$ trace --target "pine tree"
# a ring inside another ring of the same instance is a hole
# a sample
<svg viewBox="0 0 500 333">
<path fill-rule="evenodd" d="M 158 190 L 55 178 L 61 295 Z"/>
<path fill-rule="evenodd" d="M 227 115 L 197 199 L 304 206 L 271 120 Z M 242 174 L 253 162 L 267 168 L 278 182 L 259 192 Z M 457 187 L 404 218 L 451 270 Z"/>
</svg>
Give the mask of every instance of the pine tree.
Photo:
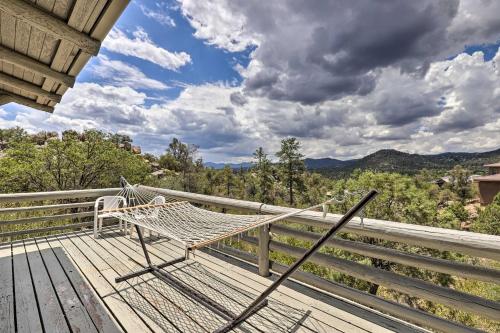
<svg viewBox="0 0 500 333">
<path fill-rule="evenodd" d="M 274 182 L 273 171 L 271 161 L 267 158 L 267 154 L 265 154 L 263 148 L 259 147 L 254 153 L 255 165 L 254 169 L 257 177 L 257 199 L 264 203 L 274 203 L 273 188 Z"/>
<path fill-rule="evenodd" d="M 305 166 L 303 158 L 305 156 L 300 153 L 300 143 L 295 137 L 283 139 L 281 142 L 281 149 L 275 154 L 279 158 L 280 170 L 284 178 L 289 195 L 289 204 L 294 205 L 294 189 L 301 190 L 304 186 L 302 179 L 302 175 L 305 170 Z"/>
<path fill-rule="evenodd" d="M 226 190 L 226 196 L 230 197 L 231 191 L 232 186 L 234 186 L 234 178 L 233 171 L 230 165 L 225 165 L 223 171 L 223 175 L 224 183 Z"/>
</svg>

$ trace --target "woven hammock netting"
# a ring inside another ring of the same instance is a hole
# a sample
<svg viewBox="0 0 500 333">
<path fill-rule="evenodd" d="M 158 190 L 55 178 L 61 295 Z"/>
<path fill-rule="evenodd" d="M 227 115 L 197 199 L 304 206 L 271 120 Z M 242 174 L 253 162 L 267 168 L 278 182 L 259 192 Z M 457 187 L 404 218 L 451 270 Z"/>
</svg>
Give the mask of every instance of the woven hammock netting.
<svg viewBox="0 0 500 333">
<path fill-rule="evenodd" d="M 179 201 L 171 197 L 164 196 L 137 185 L 130 185 L 122 178 L 122 189 L 117 195 L 125 198 L 127 202 L 127 207 L 120 208 L 106 211 L 106 214 L 158 233 L 162 235 L 180 242 L 190 249 L 195 249 L 221 240 L 228 237 L 237 235 L 260 226 L 279 221 L 302 212 L 320 207 L 332 201 L 332 199 L 322 204 L 288 213 L 276 215 L 242 215 L 221 213 L 199 208 L 186 201 Z"/>
</svg>

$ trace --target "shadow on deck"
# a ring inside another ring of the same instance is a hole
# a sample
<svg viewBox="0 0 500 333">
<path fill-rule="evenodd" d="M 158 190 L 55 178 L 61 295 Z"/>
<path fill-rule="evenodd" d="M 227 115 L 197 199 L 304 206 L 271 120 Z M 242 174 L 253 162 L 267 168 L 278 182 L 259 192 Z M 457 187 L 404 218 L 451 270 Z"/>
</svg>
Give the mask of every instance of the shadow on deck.
<svg viewBox="0 0 500 333">
<path fill-rule="evenodd" d="M 44 238 L 30 239 L 0 246 L 0 332 L 31 331 L 65 332 L 164 332 L 210 332 L 223 324 L 225 320 L 192 299 L 180 293 L 174 288 L 149 274 L 120 283 L 113 282 L 116 277 L 140 268 L 144 262 L 137 240 L 122 236 L 115 228 L 107 228 L 100 239 L 94 239 L 89 231 L 81 231 Z M 271 296 L 268 306 L 262 309 L 235 331 L 243 332 L 419 332 L 418 328 L 358 305 L 313 289 L 301 284 L 289 281 Z M 236 259 L 209 250 L 197 253 L 195 259 L 166 268 L 172 275 L 226 308 L 238 313 L 272 282 L 255 274 L 255 267 Z M 165 261 L 183 254 L 183 249 L 169 240 L 155 238 L 147 243 L 153 262 Z"/>
</svg>

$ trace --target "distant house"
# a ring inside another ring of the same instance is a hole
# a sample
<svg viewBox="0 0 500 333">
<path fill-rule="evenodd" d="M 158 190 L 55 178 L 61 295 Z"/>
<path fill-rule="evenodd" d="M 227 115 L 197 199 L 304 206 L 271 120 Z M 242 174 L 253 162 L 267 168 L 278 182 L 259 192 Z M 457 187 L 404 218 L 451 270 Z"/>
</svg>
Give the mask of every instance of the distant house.
<svg viewBox="0 0 500 333">
<path fill-rule="evenodd" d="M 151 173 L 151 175 L 158 178 L 159 179 L 163 178 L 165 175 L 165 170 L 161 169 Z"/>
<path fill-rule="evenodd" d="M 489 176 L 476 177 L 474 180 L 478 185 L 480 200 L 481 204 L 486 205 L 491 203 L 496 195 L 500 192 L 500 162 L 496 163 L 483 165 L 488 168 Z"/>
<path fill-rule="evenodd" d="M 160 169 L 160 164 L 157 162 L 150 162 L 150 164 L 152 168 L 152 169 L 156 171 Z"/>
<path fill-rule="evenodd" d="M 492 175 L 496 174 L 500 174 L 500 162 L 496 162 L 498 163 L 487 164 L 483 166 L 487 168 L 488 168 L 489 174 Z"/>
<path fill-rule="evenodd" d="M 468 183 L 472 183 L 474 182 L 476 178 L 483 176 L 481 175 L 473 174 L 475 175 L 470 175 L 467 180 Z"/>
<path fill-rule="evenodd" d="M 442 177 L 441 177 L 432 181 L 432 182 L 440 187 L 442 187 L 444 184 L 451 183 L 452 179 L 452 177 L 448 176 L 444 176 Z"/>
</svg>

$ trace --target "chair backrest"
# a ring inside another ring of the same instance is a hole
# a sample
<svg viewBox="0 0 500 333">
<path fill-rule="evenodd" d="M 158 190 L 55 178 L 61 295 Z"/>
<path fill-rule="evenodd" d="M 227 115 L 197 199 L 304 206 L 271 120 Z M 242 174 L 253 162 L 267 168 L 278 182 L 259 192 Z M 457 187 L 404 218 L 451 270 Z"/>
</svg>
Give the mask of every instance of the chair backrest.
<svg viewBox="0 0 500 333">
<path fill-rule="evenodd" d="M 108 210 L 120 208 L 120 204 L 121 204 L 125 203 L 125 199 L 123 197 L 119 196 L 104 196 L 102 197 L 103 203 L 103 210 Z"/>
<path fill-rule="evenodd" d="M 165 204 L 165 197 L 161 196 L 155 196 L 149 203 L 149 204 L 158 205 Z M 158 207 L 154 209 L 151 215 L 153 217 L 158 217 L 159 213 L 159 207 Z"/>
<path fill-rule="evenodd" d="M 150 204 L 158 205 L 162 204 L 165 204 L 166 200 L 165 202 L 165 197 L 161 196 L 157 196 L 153 198 L 150 202 Z"/>
</svg>

